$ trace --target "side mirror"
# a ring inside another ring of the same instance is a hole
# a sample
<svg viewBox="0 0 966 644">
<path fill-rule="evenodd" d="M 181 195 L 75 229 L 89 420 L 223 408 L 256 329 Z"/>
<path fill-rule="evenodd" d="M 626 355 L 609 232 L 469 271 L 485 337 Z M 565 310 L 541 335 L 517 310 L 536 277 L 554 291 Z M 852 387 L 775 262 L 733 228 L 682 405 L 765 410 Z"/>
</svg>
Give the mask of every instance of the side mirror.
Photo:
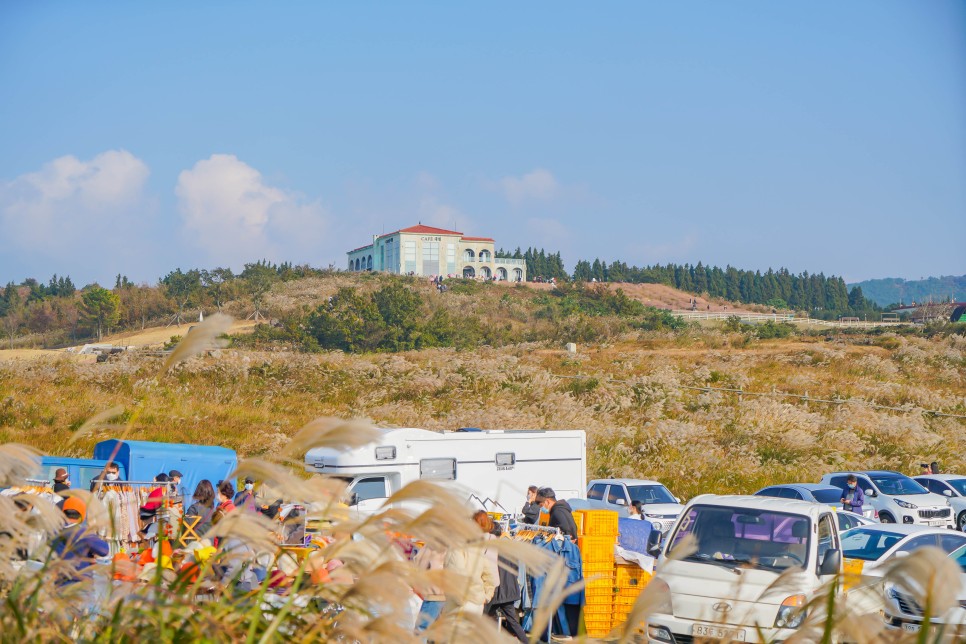
<svg viewBox="0 0 966 644">
<path fill-rule="evenodd" d="M 655 557 L 659 556 L 661 549 L 662 533 L 656 529 L 652 529 L 647 538 L 646 550 L 648 555 Z"/>
<path fill-rule="evenodd" d="M 349 501 L 349 505 L 352 506 L 358 505 L 360 498 L 359 500 L 359 496 L 357 493 L 353 492 L 350 497 Z"/>
<path fill-rule="evenodd" d="M 819 567 L 818 574 L 821 576 L 838 574 L 842 565 L 842 552 L 838 549 L 829 549 L 825 554 Z"/>
<path fill-rule="evenodd" d="M 674 497 L 676 503 L 681 504 L 681 499 L 677 497 Z"/>
<path fill-rule="evenodd" d="M 947 489 L 943 491 L 943 495 L 950 498 L 953 496 L 952 491 Z"/>
<path fill-rule="evenodd" d="M 911 552 L 905 551 L 897 551 L 894 556 L 898 559 L 908 557 L 910 553 Z"/>
<path fill-rule="evenodd" d="M 873 490 L 872 489 L 868 489 L 865 491 L 865 495 L 871 497 L 876 497 L 877 493 Z"/>
<path fill-rule="evenodd" d="M 616 499 L 615 503 L 622 506 L 626 505 L 626 500 L 622 498 L 617 498 L 619 499 Z"/>
</svg>

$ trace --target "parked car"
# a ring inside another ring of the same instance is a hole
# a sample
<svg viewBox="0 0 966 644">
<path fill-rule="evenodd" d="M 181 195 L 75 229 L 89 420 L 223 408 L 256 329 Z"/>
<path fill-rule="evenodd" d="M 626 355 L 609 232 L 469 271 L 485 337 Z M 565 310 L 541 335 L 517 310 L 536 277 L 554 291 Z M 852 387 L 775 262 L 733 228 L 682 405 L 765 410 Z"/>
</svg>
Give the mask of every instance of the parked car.
<svg viewBox="0 0 966 644">
<path fill-rule="evenodd" d="M 842 553 L 834 513 L 830 507 L 808 502 L 758 496 L 730 496 L 702 495 L 693 499 L 685 508 L 659 553 L 658 572 L 648 585 L 653 593 L 654 608 L 647 620 L 647 640 L 654 644 L 697 641 L 784 641 L 795 635 L 805 618 L 805 607 L 842 569 Z M 669 556 L 677 545 L 690 534 L 697 544 L 694 552 L 681 558 Z M 784 574 L 799 567 L 805 571 L 798 574 Z"/>
<path fill-rule="evenodd" d="M 925 487 L 931 492 L 947 497 L 952 508 L 957 529 L 966 532 L 966 476 L 951 474 L 935 474 L 912 477 L 913 479 Z"/>
<path fill-rule="evenodd" d="M 836 514 L 838 525 L 840 532 L 861 526 L 878 524 L 879 522 L 866 516 L 843 510 L 839 510 Z"/>
<path fill-rule="evenodd" d="M 828 505 L 837 511 L 836 517 L 839 530 L 843 531 L 861 525 L 877 523 L 874 517 L 875 511 L 871 507 L 864 511 L 864 516 L 851 512 L 841 510 L 841 498 L 842 490 L 833 486 L 807 483 L 795 483 L 770 486 L 756 492 L 754 496 L 765 496 L 806 501 Z"/>
<path fill-rule="evenodd" d="M 679 500 L 663 485 L 658 481 L 637 479 L 599 479 L 588 482 L 587 500 L 602 501 L 612 507 L 628 508 L 634 500 L 642 504 L 643 519 L 648 520 L 663 533 L 667 533 L 673 525 L 683 508 Z"/>
<path fill-rule="evenodd" d="M 946 552 L 950 553 L 966 545 L 966 535 L 941 528 L 932 528 L 919 525 L 881 524 L 857 527 L 842 534 L 842 548 L 847 570 L 856 574 L 878 576 L 884 569 L 884 565 L 896 557 L 900 557 L 920 548 L 930 546 L 940 548 Z"/>
<path fill-rule="evenodd" d="M 859 485 L 865 494 L 867 504 L 875 510 L 881 523 L 893 523 L 925 525 L 935 527 L 953 527 L 952 509 L 946 497 L 934 494 L 909 477 L 897 472 L 876 470 L 877 471 L 854 472 Z M 821 483 L 844 489 L 849 472 L 829 473 L 822 477 Z"/>
<path fill-rule="evenodd" d="M 890 583 L 886 583 L 884 589 L 885 601 L 883 615 L 888 626 L 908 632 L 920 632 L 925 611 L 918 601 L 904 590 Z M 930 615 L 930 625 L 942 627 L 949 642 L 962 641 L 966 636 L 966 545 L 954 551 L 949 555 L 959 566 L 962 571 L 960 587 L 957 598 L 957 605 L 942 615 Z"/>
</svg>

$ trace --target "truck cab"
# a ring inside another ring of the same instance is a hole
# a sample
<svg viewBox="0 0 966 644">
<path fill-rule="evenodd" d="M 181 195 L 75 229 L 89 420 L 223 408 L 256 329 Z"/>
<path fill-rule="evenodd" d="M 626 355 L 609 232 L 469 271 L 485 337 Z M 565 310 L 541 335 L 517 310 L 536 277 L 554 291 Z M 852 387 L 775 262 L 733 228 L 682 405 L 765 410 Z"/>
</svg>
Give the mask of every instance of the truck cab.
<svg viewBox="0 0 966 644">
<path fill-rule="evenodd" d="M 657 595 L 657 608 L 647 619 L 648 641 L 657 644 L 691 641 L 723 640 L 740 642 L 783 641 L 793 636 L 804 621 L 808 604 L 823 587 L 842 572 L 842 549 L 833 509 L 807 502 L 763 497 L 702 495 L 690 501 L 674 526 L 659 555 L 660 571 L 651 582 Z M 697 550 L 683 557 L 668 555 L 688 537 L 693 538 Z"/>
</svg>

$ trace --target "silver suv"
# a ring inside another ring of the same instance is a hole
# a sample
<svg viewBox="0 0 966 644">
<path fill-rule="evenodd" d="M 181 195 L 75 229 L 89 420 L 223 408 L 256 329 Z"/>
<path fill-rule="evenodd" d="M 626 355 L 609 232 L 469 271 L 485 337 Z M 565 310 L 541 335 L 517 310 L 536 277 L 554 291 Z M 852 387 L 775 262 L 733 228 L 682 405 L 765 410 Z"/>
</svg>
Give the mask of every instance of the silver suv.
<svg viewBox="0 0 966 644">
<path fill-rule="evenodd" d="M 627 509 L 633 501 L 640 501 L 644 520 L 648 520 L 663 533 L 668 532 L 683 509 L 679 499 L 658 481 L 638 479 L 599 479 L 588 482 L 587 500 L 599 501 L 607 505 Z"/>
</svg>

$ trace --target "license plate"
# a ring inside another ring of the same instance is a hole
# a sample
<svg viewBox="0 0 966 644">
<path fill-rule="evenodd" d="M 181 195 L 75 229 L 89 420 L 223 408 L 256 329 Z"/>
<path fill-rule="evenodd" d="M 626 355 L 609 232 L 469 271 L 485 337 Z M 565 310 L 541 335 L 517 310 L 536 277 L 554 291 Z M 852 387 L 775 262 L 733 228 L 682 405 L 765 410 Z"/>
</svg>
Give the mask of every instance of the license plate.
<svg viewBox="0 0 966 644">
<path fill-rule="evenodd" d="M 721 627 L 714 625 L 696 624 L 692 626 L 692 636 L 705 637 L 730 640 L 745 641 L 745 630 L 741 630 L 729 628 Z"/>
<path fill-rule="evenodd" d="M 929 520 L 931 521 L 927 521 L 927 525 L 935 527 L 939 527 L 945 525 L 945 521 L 941 520 Z"/>
<path fill-rule="evenodd" d="M 918 633 L 921 629 L 921 625 L 912 623 L 903 623 L 902 626 L 903 631 L 911 633 Z"/>
</svg>

